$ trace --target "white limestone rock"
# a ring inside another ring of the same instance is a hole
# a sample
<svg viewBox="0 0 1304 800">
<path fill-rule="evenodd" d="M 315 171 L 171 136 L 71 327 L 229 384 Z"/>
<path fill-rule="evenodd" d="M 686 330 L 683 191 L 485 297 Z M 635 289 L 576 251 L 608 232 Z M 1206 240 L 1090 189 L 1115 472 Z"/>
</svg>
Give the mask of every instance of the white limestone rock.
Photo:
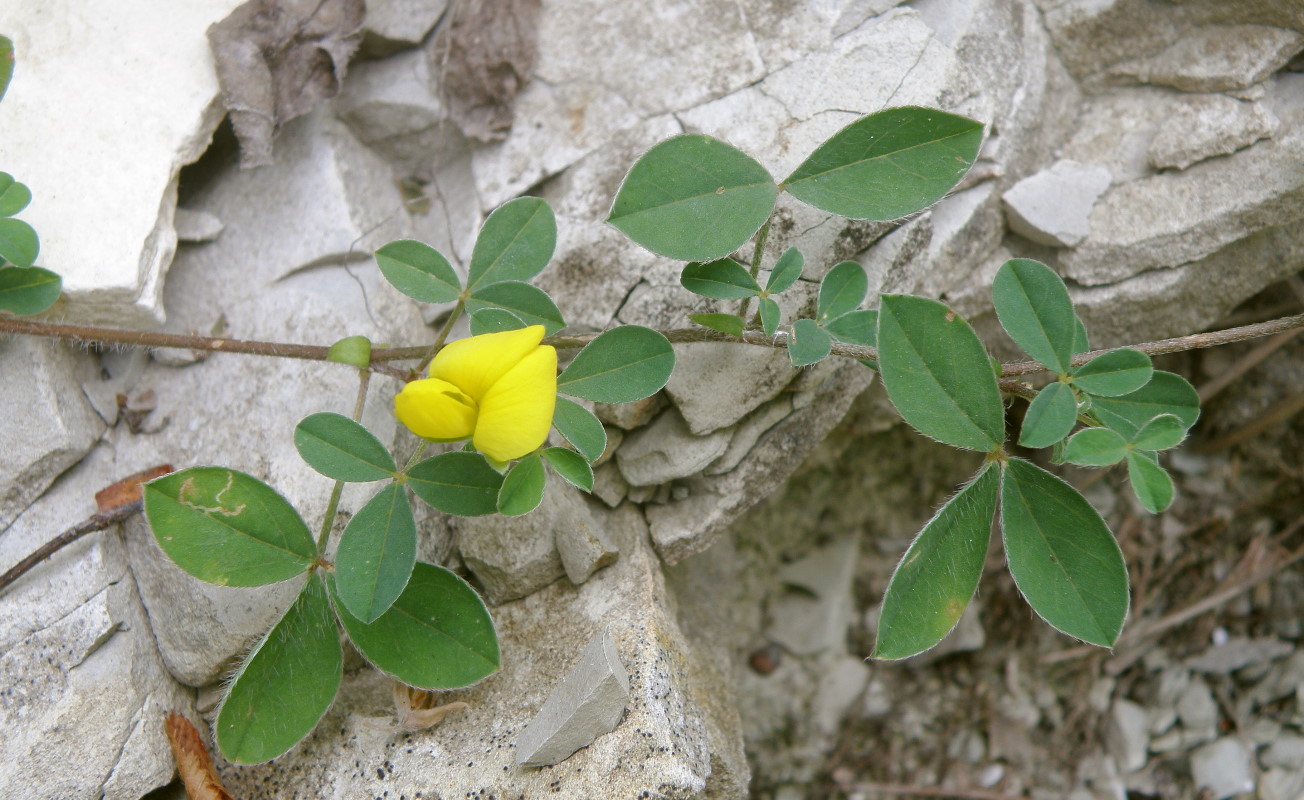
<svg viewBox="0 0 1304 800">
<path fill-rule="evenodd" d="M 1259 778 L 1257 788 L 1257 794 L 1258 800 L 1296 800 L 1304 795 L 1304 770 L 1283 767 L 1267 769 Z M 1296 762 L 1296 766 L 1301 762 Z"/>
<path fill-rule="evenodd" d="M 1224 800 L 1238 794 L 1253 791 L 1255 787 L 1251 752 L 1242 741 L 1234 737 L 1223 737 L 1192 752 L 1190 758 L 1192 779 L 1196 787 L 1209 790 L 1211 800 Z"/>
<path fill-rule="evenodd" d="M 1121 771 L 1125 773 L 1135 772 L 1145 766 L 1147 758 L 1147 745 L 1149 740 L 1147 715 L 1145 709 L 1135 703 L 1124 699 L 1117 699 L 1114 703 L 1107 719 L 1104 734 L 1105 743 Z"/>
<path fill-rule="evenodd" d="M 1079 163 L 1071 160 L 1060 160 L 1047 169 L 1020 181 L 1004 193 L 1002 200 L 1010 229 L 1036 243 L 1054 247 L 1073 248 L 1091 233 L 1090 215 L 1097 200 L 1110 185 L 1112 177 L 1107 167 Z"/>
<path fill-rule="evenodd" d="M 623 477 L 631 486 L 653 486 L 699 473 L 727 450 L 733 430 L 717 430 L 705 436 L 695 436 L 678 412 L 672 409 L 664 412 L 648 425 L 631 433 L 616 453 L 616 461 Z"/>
<path fill-rule="evenodd" d="M 516 741 L 516 763 L 528 767 L 548 766 L 559 763 L 590 744 L 598 737 L 613 731 L 624 716 L 629 696 L 629 677 L 623 665 L 609 628 L 596 633 Z"/>
<path fill-rule="evenodd" d="M 173 221 L 179 243 L 201 243 L 214 241 L 221 233 L 224 227 L 221 221 L 216 215 L 206 212 L 177 207 Z"/>
<path fill-rule="evenodd" d="M 763 434 L 785 419 L 793 410 L 793 403 L 791 397 L 781 396 L 763 406 L 742 420 L 735 431 L 725 452 L 705 469 L 705 475 L 720 475 L 735 469 L 751 452 Z"/>
<path fill-rule="evenodd" d="M 567 492 L 578 500 L 573 519 L 569 519 L 554 528 L 554 541 L 568 579 L 576 585 L 584 583 L 597 571 L 615 562 L 619 555 L 619 550 L 602 528 L 600 520 L 594 516 L 586 501 L 576 493 Z M 588 513 L 582 515 L 578 506 L 583 506 Z"/>
<path fill-rule="evenodd" d="M 1283 66 L 1304 47 L 1304 33 L 1268 25 L 1243 24 L 1202 26 L 1183 32 L 1182 37 L 1165 49 L 1151 56 L 1117 65 L 1111 72 L 1115 77 L 1131 79 L 1146 83 L 1170 86 L 1186 92 L 1214 92 L 1243 89 L 1260 82 Z"/>
<path fill-rule="evenodd" d="M 737 345 L 729 343 L 695 343 L 676 346 L 676 367 L 665 389 L 684 418 L 693 435 L 703 436 L 734 424 L 757 408 L 776 397 L 798 375 L 785 350 Z"/>
<path fill-rule="evenodd" d="M 1148 150 L 1149 162 L 1157 169 L 1175 168 L 1180 170 L 1205 159 L 1234 152 L 1273 135 L 1279 121 L 1271 111 L 1258 103 L 1246 103 L 1224 95 L 1209 95 L 1190 98 L 1178 112 L 1162 123 Z"/>
<path fill-rule="evenodd" d="M 368 0 L 364 31 L 363 51 L 371 55 L 386 54 L 407 47 L 414 47 L 426 37 L 444 14 L 449 4 L 447 0 Z"/>
<path fill-rule="evenodd" d="M 855 569 L 857 549 L 857 536 L 845 535 L 784 568 L 779 574 L 779 580 L 788 588 L 772 600 L 769 610 L 771 622 L 766 631 L 767 638 L 778 643 L 791 653 L 805 655 L 841 649 L 853 606 L 851 583 Z"/>
<path fill-rule="evenodd" d="M 41 238 L 40 264 L 62 275 L 67 315 L 82 322 L 147 327 L 162 321 L 161 283 L 177 245 L 173 224 L 178 172 L 202 153 L 222 116 L 217 80 L 204 30 L 230 13 L 242 0 L 203 0 L 178 6 L 165 0 L 144 0 L 119 5 L 85 4 L 56 13 L 42 4 L 10 3 L 0 9 L 0 27 L 14 39 L 18 65 L 15 78 L 0 107 L 0 165 L 33 190 L 33 204 L 22 213 Z"/>
<path fill-rule="evenodd" d="M 529 595 L 567 574 L 554 538 L 554 530 L 559 526 L 587 524 L 587 510 L 569 487 L 561 487 L 555 480 L 549 487 L 539 507 L 523 516 L 508 517 L 496 514 L 478 517 L 453 518 L 450 522 L 457 535 L 458 548 L 464 562 L 478 580 L 488 603 L 497 604 Z"/>
</svg>

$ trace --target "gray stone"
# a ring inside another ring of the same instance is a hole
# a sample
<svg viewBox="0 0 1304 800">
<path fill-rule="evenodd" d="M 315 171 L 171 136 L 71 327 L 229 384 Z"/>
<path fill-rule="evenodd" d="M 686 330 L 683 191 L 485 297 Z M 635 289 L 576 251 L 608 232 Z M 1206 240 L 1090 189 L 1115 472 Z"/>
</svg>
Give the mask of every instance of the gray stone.
<svg viewBox="0 0 1304 800">
<path fill-rule="evenodd" d="M 1245 744 L 1235 737 L 1223 737 L 1192 752 L 1190 757 L 1192 778 L 1197 788 L 1209 789 L 1211 800 L 1223 800 L 1237 794 L 1254 791 L 1255 782 L 1252 770 L 1252 754 Z"/>
<path fill-rule="evenodd" d="M 631 430 L 641 427 L 651 421 L 668 404 L 665 395 L 659 392 L 641 400 L 619 404 L 595 403 L 593 410 L 596 416 L 603 422 L 623 430 Z"/>
<path fill-rule="evenodd" d="M 594 481 L 593 494 L 610 507 L 614 508 L 622 502 L 630 490 L 628 483 L 621 477 L 619 469 L 614 462 L 609 462 L 594 469 Z"/>
<path fill-rule="evenodd" d="M 1258 779 L 1257 796 L 1258 800 L 1298 800 L 1304 796 L 1304 770 L 1280 767 L 1266 770 Z M 1299 762 L 1292 766 L 1297 766 Z"/>
<path fill-rule="evenodd" d="M 38 231 L 41 241 L 41 264 L 62 275 L 66 315 L 84 323 L 148 327 L 162 321 L 161 283 L 177 245 L 172 223 L 179 169 L 200 156 L 224 113 L 217 102 L 220 91 L 204 30 L 238 6 L 241 0 L 214 0 L 175 7 L 143 2 L 81 8 L 74 17 L 50 16 L 46 8 L 26 3 L 8 4 L 0 11 L 0 28 L 12 33 L 21 67 L 0 108 L 0 135 L 3 169 L 33 189 L 34 203 L 20 215 Z"/>
<path fill-rule="evenodd" d="M 766 636 L 794 654 L 807 655 L 841 648 L 852 609 L 851 581 L 854 570 L 857 541 L 855 536 L 842 536 L 829 545 L 790 565 L 781 571 L 779 578 L 788 588 L 771 601 L 770 610 L 771 621 L 766 630 Z"/>
<path fill-rule="evenodd" d="M 69 386 L 77 384 L 77 359 L 64 344 L 20 335 L 0 341 L 0 366 L 6 375 L 23 377 L 3 381 L 0 387 L 0 404 L 36 424 L 40 435 L 34 435 L 33 425 L 19 424 L 13 416 L 0 430 L 0 530 L 4 529 L 63 472 L 82 458 L 98 441 L 105 428 L 105 423 L 80 391 L 68 391 Z"/>
<path fill-rule="evenodd" d="M 1112 173 L 1105 167 L 1061 160 L 1046 170 L 1021 181 L 1005 192 L 1002 198 L 1010 228 L 1032 241 L 1054 247 L 1074 247 L 1091 233 L 1090 214 L 1097 200 L 1110 185 Z"/>
<path fill-rule="evenodd" d="M 748 456 L 763 434 L 786 418 L 794 410 L 791 397 L 780 396 L 779 398 L 755 411 L 738 425 L 724 453 L 707 467 L 705 471 L 706 475 L 719 475 L 733 470 Z"/>
<path fill-rule="evenodd" d="M 839 730 L 842 721 L 854 707 L 867 685 L 870 677 L 870 669 L 863 659 L 855 656 L 845 656 L 836 660 L 825 673 L 825 679 L 812 703 L 813 722 L 816 728 L 828 736 L 834 735 Z"/>
<path fill-rule="evenodd" d="M 1118 65 L 1112 71 L 1115 76 L 1147 83 L 1165 85 L 1189 92 L 1213 92 L 1242 89 L 1258 83 L 1284 66 L 1304 45 L 1304 34 L 1280 27 L 1247 25 L 1217 25 L 1194 28 L 1161 52 L 1143 59 Z"/>
<path fill-rule="evenodd" d="M 572 505 L 573 513 L 567 515 L 566 521 L 555 528 L 554 540 L 568 578 L 576 585 L 582 584 L 591 577 L 594 572 L 613 563 L 619 557 L 619 550 L 604 532 L 592 513 L 581 513 L 588 504 L 578 493 L 566 489 L 566 494 L 574 498 Z M 556 492 L 562 487 L 553 487 Z"/>
<path fill-rule="evenodd" d="M 458 547 L 464 562 L 479 581 L 488 602 L 498 604 L 531 594 L 567 574 L 554 539 L 557 527 L 588 524 L 587 510 L 572 492 L 554 484 L 545 494 L 540 506 L 523 516 L 507 517 L 496 515 L 450 519 L 450 524 L 457 533 Z"/>
<path fill-rule="evenodd" d="M 718 431 L 706 436 L 694 436 L 678 411 L 670 409 L 660 415 L 650 424 L 630 434 L 616 455 L 616 461 L 625 480 L 633 486 L 651 486 L 697 474 L 726 452 L 732 435 L 732 430 Z"/>
<path fill-rule="evenodd" d="M 745 416 L 779 394 L 797 374 L 785 350 L 735 345 L 728 343 L 701 343 L 676 346 L 676 367 L 665 390 L 682 414 L 693 434 L 702 436 L 735 424 Z"/>
<path fill-rule="evenodd" d="M 1304 735 L 1291 732 L 1283 732 L 1264 749 L 1259 755 L 1259 761 L 1263 768 L 1268 769 L 1276 767 L 1292 769 L 1297 769 L 1304 765 Z"/>
<path fill-rule="evenodd" d="M 423 40 L 443 15 L 448 5 L 448 0 L 368 0 L 362 49 L 369 55 L 385 54 L 406 47 L 413 47 Z"/>
<path fill-rule="evenodd" d="M 1241 102 L 1223 95 L 1208 95 L 1191 98 L 1172 116 L 1162 123 L 1148 150 L 1149 161 L 1156 169 L 1175 168 L 1180 170 L 1205 159 L 1234 152 L 1272 135 L 1280 121 L 1262 104 Z"/>
<path fill-rule="evenodd" d="M 1187 744 L 1209 741 L 1217 736 L 1218 707 L 1209 688 L 1202 679 L 1197 677 L 1192 679 L 1178 700 L 1176 709 L 1183 727 L 1183 742 Z"/>
<path fill-rule="evenodd" d="M 1104 730 L 1104 740 L 1106 746 L 1123 773 L 1135 772 L 1145 766 L 1147 758 L 1147 747 L 1149 740 L 1147 715 L 1145 710 L 1135 703 L 1124 699 L 1116 699 L 1111 709 Z"/>
<path fill-rule="evenodd" d="M 1212 647 L 1200 654 L 1187 659 L 1186 666 L 1193 671 L 1215 674 L 1228 674 L 1249 665 L 1272 661 L 1292 654 L 1296 648 L 1290 643 L 1271 638 L 1250 639 L 1243 637 L 1236 637 L 1222 644 Z"/>
<path fill-rule="evenodd" d="M 609 629 L 603 629 L 591 639 L 576 662 L 549 695 L 540 709 L 517 739 L 516 762 L 525 766 L 548 766 L 564 761 L 580 748 L 588 746 L 598 737 L 614 730 L 624 716 L 629 697 L 629 677 L 621 661 Z"/>
<path fill-rule="evenodd" d="M 203 211 L 181 208 L 177 208 L 174 215 L 173 222 L 178 241 L 186 243 L 201 243 L 213 241 L 219 236 L 224 228 L 223 223 L 216 215 Z"/>
</svg>

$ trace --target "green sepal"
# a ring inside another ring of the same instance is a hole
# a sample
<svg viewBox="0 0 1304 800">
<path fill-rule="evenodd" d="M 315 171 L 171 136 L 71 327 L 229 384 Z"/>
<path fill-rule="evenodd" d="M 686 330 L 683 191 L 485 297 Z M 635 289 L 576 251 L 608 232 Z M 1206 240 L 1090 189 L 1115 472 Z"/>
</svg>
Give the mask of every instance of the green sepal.
<svg viewBox="0 0 1304 800">
<path fill-rule="evenodd" d="M 345 364 L 360 368 L 367 368 L 370 364 L 372 344 L 367 337 L 358 335 L 342 338 L 333 343 L 328 350 L 326 361 Z"/>
</svg>

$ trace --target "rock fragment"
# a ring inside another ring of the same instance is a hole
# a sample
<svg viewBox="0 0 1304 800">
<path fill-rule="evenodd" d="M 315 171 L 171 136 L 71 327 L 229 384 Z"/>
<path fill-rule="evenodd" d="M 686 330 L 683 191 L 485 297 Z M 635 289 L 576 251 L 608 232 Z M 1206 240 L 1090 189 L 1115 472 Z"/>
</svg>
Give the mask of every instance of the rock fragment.
<svg viewBox="0 0 1304 800">
<path fill-rule="evenodd" d="M 1074 247 L 1091 233 L 1090 216 L 1096 201 L 1110 185 L 1111 173 L 1106 167 L 1082 164 L 1069 160 L 1060 160 L 1048 169 L 1022 180 L 1005 192 L 1003 200 L 1010 229 L 1032 241 L 1054 247 Z"/>
<path fill-rule="evenodd" d="M 1135 79 L 1140 82 L 1170 86 L 1187 92 L 1214 92 L 1244 89 L 1262 81 L 1269 75 L 1285 66 L 1304 46 L 1304 34 L 1283 28 L 1264 25 L 1243 24 L 1239 25 L 1214 25 L 1194 28 L 1168 47 L 1155 55 L 1118 65 L 1112 72 L 1115 77 Z"/>
<path fill-rule="evenodd" d="M 1295 647 L 1290 643 L 1271 638 L 1250 639 L 1243 637 L 1236 637 L 1220 645 L 1215 646 L 1186 661 L 1186 666 L 1193 671 L 1215 674 L 1227 674 L 1253 664 L 1269 662 L 1293 654 Z"/>
<path fill-rule="evenodd" d="M 600 736 L 614 730 L 624 715 L 629 696 L 629 679 L 609 629 L 603 629 L 590 640 L 578 660 L 552 692 L 517 740 L 517 763 L 524 766 L 545 766 L 559 763 Z"/>
<path fill-rule="evenodd" d="M 1209 789 L 1211 800 L 1222 800 L 1244 792 L 1253 792 L 1255 785 L 1251 764 L 1252 754 L 1245 744 L 1235 737 L 1223 737 L 1192 752 L 1190 758 L 1192 778 L 1197 788 Z"/>
<path fill-rule="evenodd" d="M 1149 162 L 1157 169 L 1185 169 L 1195 163 L 1216 156 L 1229 154 L 1249 146 L 1255 142 L 1272 136 L 1279 122 L 1275 115 L 1261 104 L 1243 102 L 1224 95 L 1205 95 L 1191 98 L 1162 123 L 1148 150 Z"/>
<path fill-rule="evenodd" d="M 1118 765 L 1119 770 L 1124 773 L 1134 772 L 1145 766 L 1147 758 L 1147 747 L 1149 740 L 1149 724 L 1147 712 L 1136 703 L 1123 699 L 1119 699 L 1114 702 L 1107 720 L 1104 735 L 1105 744 Z"/>
<path fill-rule="evenodd" d="M 683 417 L 672 408 L 656 418 L 652 423 L 630 434 L 616 454 L 616 462 L 625 480 L 633 486 L 653 486 L 700 472 L 724 453 L 728 447 L 732 431 L 717 431 L 706 436 L 694 436 Z"/>
</svg>

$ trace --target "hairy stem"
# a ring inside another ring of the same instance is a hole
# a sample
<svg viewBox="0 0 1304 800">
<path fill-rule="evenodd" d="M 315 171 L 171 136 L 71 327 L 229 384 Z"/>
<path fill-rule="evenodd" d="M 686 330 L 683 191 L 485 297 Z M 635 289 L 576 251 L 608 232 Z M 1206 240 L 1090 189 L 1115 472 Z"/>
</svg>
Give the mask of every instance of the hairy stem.
<svg viewBox="0 0 1304 800">
<path fill-rule="evenodd" d="M 317 541 L 317 548 L 319 557 L 324 553 L 338 508 L 339 502 L 345 482 L 338 479 L 334 485 L 330 496 Z M 359 387 L 356 399 L 352 419 L 360 423 L 366 400 L 370 377 L 370 371 L 366 369 L 359 369 Z"/>
<path fill-rule="evenodd" d="M 758 278 L 765 245 L 771 225 L 772 218 L 766 221 L 758 233 L 750 267 L 750 273 L 753 280 Z M 751 298 L 745 298 L 740 303 L 738 316 L 745 318 Z"/>
<path fill-rule="evenodd" d="M 0 592 L 6 588 L 29 570 L 54 553 L 88 534 L 105 529 L 121 522 L 142 509 L 143 501 L 137 500 L 94 515 L 52 539 L 0 576 Z"/>
</svg>

